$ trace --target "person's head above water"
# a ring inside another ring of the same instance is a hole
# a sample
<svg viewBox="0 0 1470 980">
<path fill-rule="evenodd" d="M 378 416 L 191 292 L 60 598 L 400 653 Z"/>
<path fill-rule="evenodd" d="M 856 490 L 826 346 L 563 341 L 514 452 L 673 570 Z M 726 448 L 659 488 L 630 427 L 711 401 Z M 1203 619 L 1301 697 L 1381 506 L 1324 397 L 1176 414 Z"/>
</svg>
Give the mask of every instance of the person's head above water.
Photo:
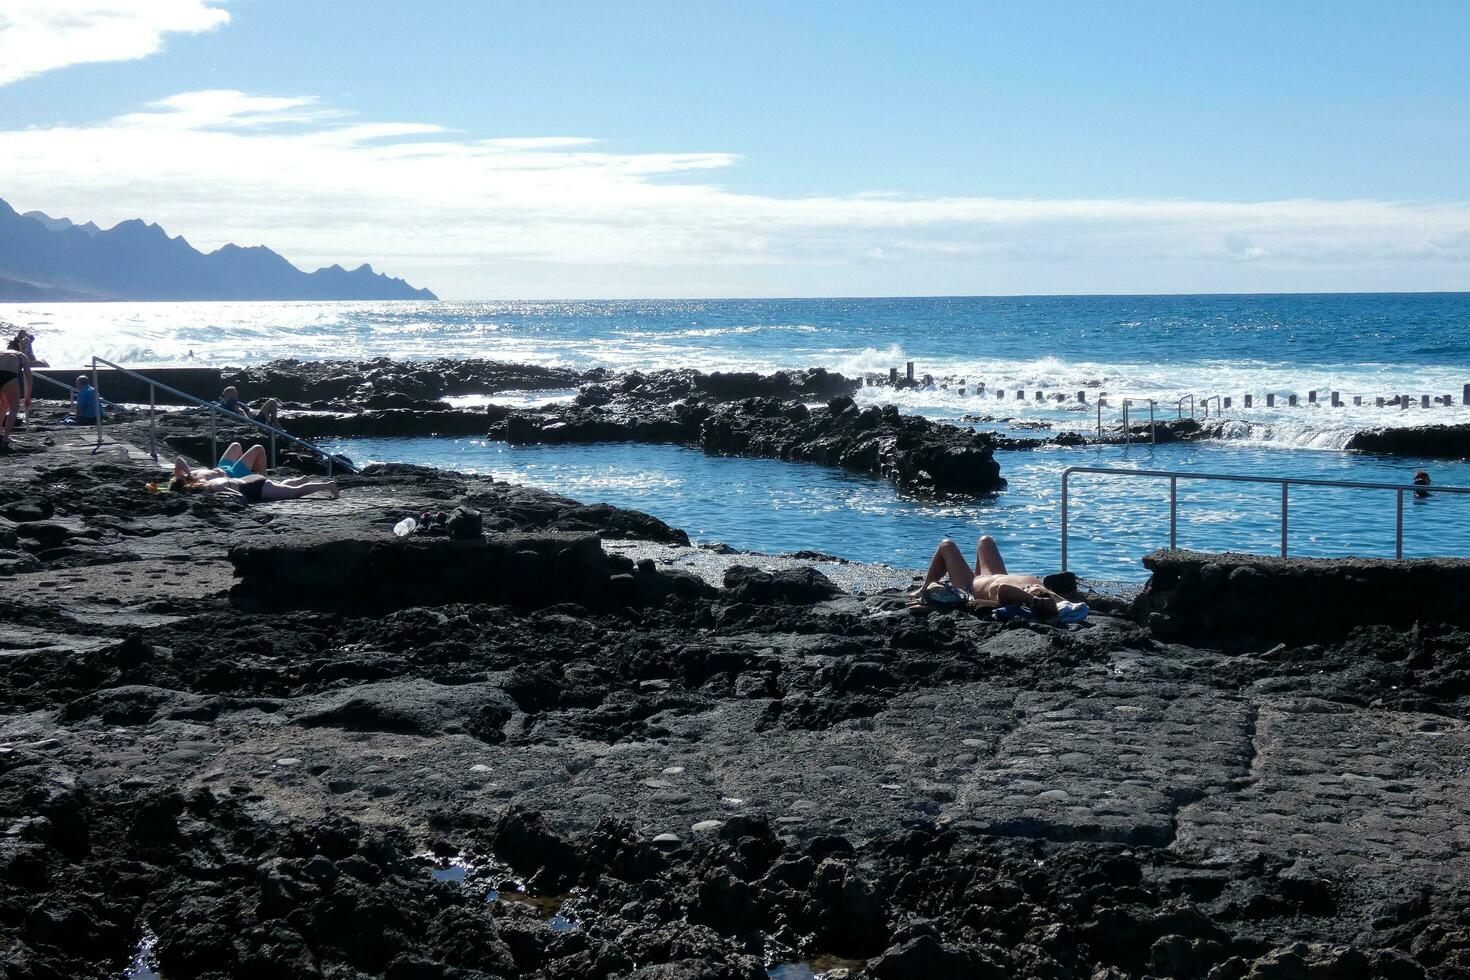
<svg viewBox="0 0 1470 980">
<path fill-rule="evenodd" d="M 1431 478 L 1426 470 L 1420 469 L 1415 472 L 1413 478 L 1414 485 L 1427 485 L 1431 483 Z"/>
</svg>

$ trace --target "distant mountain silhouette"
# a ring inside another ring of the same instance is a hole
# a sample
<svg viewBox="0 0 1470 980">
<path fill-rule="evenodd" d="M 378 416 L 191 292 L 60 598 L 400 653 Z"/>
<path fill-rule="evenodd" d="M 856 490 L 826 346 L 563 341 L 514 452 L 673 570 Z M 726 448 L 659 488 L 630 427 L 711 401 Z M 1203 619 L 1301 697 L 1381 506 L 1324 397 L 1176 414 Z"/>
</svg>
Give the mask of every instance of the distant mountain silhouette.
<svg viewBox="0 0 1470 980">
<path fill-rule="evenodd" d="M 207 254 L 197 250 L 181 237 L 169 237 L 161 227 L 134 218 L 106 230 L 33 211 L 22 215 L 0 199 L 0 300 L 130 300 L 159 301 L 210 300 L 318 300 L 437 299 L 432 292 L 374 272 L 367 263 L 349 271 L 336 264 L 307 274 L 265 246 L 242 247 L 229 244 Z"/>
</svg>

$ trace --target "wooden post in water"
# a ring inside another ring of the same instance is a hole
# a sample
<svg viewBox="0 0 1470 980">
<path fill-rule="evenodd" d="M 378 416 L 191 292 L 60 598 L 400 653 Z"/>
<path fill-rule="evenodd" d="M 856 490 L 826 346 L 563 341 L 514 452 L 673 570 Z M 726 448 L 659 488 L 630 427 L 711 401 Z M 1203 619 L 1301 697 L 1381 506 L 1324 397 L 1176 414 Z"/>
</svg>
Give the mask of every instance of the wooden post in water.
<svg viewBox="0 0 1470 980">
<path fill-rule="evenodd" d="M 1243 406 L 1247 409 L 1251 408 L 1253 404 L 1253 394 L 1243 394 Z"/>
<path fill-rule="evenodd" d="M 1295 393 L 1288 395 L 1288 403 L 1289 407 L 1296 407 L 1298 403 L 1298 397 Z"/>
<path fill-rule="evenodd" d="M 1079 390 L 1077 393 L 1077 402 L 1080 404 L 1086 404 L 1086 394 L 1085 390 Z"/>
<path fill-rule="evenodd" d="M 1316 404 L 1317 400 L 1317 390 L 1310 390 L 1308 393 L 1308 403 L 1314 405 Z"/>
<path fill-rule="evenodd" d="M 1232 396 L 1224 396 L 1222 400 L 1222 408 L 1227 409 L 1231 408 L 1232 402 Z"/>
<path fill-rule="evenodd" d="M 913 383 L 915 380 L 915 361 L 906 361 L 906 379 L 909 383 Z"/>
<path fill-rule="evenodd" d="M 1266 396 L 1266 406 L 1269 408 L 1275 408 L 1275 401 L 1276 397 L 1274 393 L 1268 393 Z"/>
<path fill-rule="evenodd" d="M 1362 396 L 1354 396 L 1354 401 L 1353 399 L 1354 406 L 1362 406 Z"/>
<path fill-rule="evenodd" d="M 1385 398 L 1379 395 L 1376 399 L 1376 407 L 1383 407 L 1385 404 Z"/>
<path fill-rule="evenodd" d="M 1420 407 L 1424 409 L 1430 408 L 1429 397 L 1426 393 L 1426 395 L 1421 395 L 1421 403 Z"/>
<path fill-rule="evenodd" d="M 1462 405 L 1470 406 L 1470 384 L 1465 384 L 1463 388 L 1462 397 Z"/>
<path fill-rule="evenodd" d="M 1335 390 L 1331 392 L 1331 406 L 1335 408 L 1337 407 L 1341 407 L 1340 391 Z"/>
<path fill-rule="evenodd" d="M 1035 400 L 1039 402 L 1044 401 L 1044 393 L 1039 390 L 1035 392 Z"/>
<path fill-rule="evenodd" d="M 891 367 L 889 373 L 889 383 L 896 386 L 898 382 L 898 367 Z"/>
</svg>

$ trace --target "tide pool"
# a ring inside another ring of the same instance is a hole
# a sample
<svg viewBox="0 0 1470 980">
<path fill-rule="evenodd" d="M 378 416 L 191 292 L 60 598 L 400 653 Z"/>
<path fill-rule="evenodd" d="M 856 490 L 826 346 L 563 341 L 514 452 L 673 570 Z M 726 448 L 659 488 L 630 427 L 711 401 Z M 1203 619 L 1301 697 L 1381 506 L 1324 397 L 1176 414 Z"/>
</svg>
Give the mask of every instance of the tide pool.
<svg viewBox="0 0 1470 980">
<path fill-rule="evenodd" d="M 645 511 L 685 530 L 698 543 L 722 542 L 738 549 L 775 553 L 812 550 L 852 560 L 916 569 L 926 564 L 938 539 L 952 536 L 969 553 L 982 532 L 995 536 L 1012 570 L 1045 573 L 1060 566 L 1060 474 L 1066 466 L 1098 466 L 1403 483 L 1422 465 L 1440 485 L 1470 486 L 1470 464 L 1218 443 L 1089 447 L 996 453 L 1009 489 L 987 499 L 931 501 L 901 497 L 886 480 L 810 464 L 711 456 L 687 447 L 612 443 L 581 446 L 515 446 L 479 438 L 336 439 L 323 446 L 359 462 L 407 462 L 491 475 L 500 480 L 537 486 L 589 503 L 602 502 Z M 1140 556 L 1168 544 L 1168 480 L 1122 479 L 1075 474 L 1070 501 L 1069 566 L 1084 577 L 1135 582 L 1146 577 Z M 1290 554 L 1321 557 L 1351 555 L 1393 557 L 1396 496 L 1392 492 L 1293 487 L 1289 515 Z M 1280 490 L 1275 486 L 1180 481 L 1178 543 L 1183 548 L 1275 554 L 1279 548 Z M 1470 556 L 1470 495 L 1405 499 L 1405 556 Z"/>
</svg>

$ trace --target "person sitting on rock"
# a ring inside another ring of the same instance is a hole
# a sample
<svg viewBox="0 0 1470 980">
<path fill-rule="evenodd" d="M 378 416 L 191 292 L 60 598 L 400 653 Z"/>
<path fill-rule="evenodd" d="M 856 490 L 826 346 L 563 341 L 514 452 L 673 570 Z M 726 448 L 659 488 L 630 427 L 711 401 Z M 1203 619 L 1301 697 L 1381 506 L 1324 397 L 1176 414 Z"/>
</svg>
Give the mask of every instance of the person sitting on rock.
<svg viewBox="0 0 1470 980">
<path fill-rule="evenodd" d="M 92 384 L 90 378 L 85 375 L 79 375 L 75 381 L 73 398 L 75 409 L 75 416 L 78 422 L 94 421 L 100 416 L 105 418 L 105 411 L 96 389 Z"/>
<path fill-rule="evenodd" d="M 336 480 L 314 481 L 307 477 L 289 481 L 276 481 L 255 473 L 243 478 L 219 477 L 199 478 L 192 471 L 179 476 L 176 460 L 175 477 L 170 481 L 169 489 L 174 492 L 203 492 L 241 498 L 249 503 L 255 503 L 295 499 L 324 491 L 333 500 L 341 495 Z"/>
<path fill-rule="evenodd" d="M 248 419 L 254 419 L 272 427 L 277 427 L 278 403 L 274 398 L 267 398 L 258 409 L 253 410 L 241 399 L 237 386 L 231 385 L 224 388 L 217 404 L 226 411 L 242 416 Z"/>
<path fill-rule="evenodd" d="M 917 593 L 920 597 L 928 587 L 947 576 L 951 586 L 971 595 L 978 600 L 998 606 L 1019 605 L 1031 610 L 1038 618 L 1052 618 L 1066 601 L 1064 597 L 1045 587 L 1041 579 L 1033 575 L 1009 573 L 994 539 L 988 535 L 982 535 L 978 541 L 975 570 L 971 568 L 953 540 L 946 538 L 937 547 L 924 580 Z"/>
</svg>

